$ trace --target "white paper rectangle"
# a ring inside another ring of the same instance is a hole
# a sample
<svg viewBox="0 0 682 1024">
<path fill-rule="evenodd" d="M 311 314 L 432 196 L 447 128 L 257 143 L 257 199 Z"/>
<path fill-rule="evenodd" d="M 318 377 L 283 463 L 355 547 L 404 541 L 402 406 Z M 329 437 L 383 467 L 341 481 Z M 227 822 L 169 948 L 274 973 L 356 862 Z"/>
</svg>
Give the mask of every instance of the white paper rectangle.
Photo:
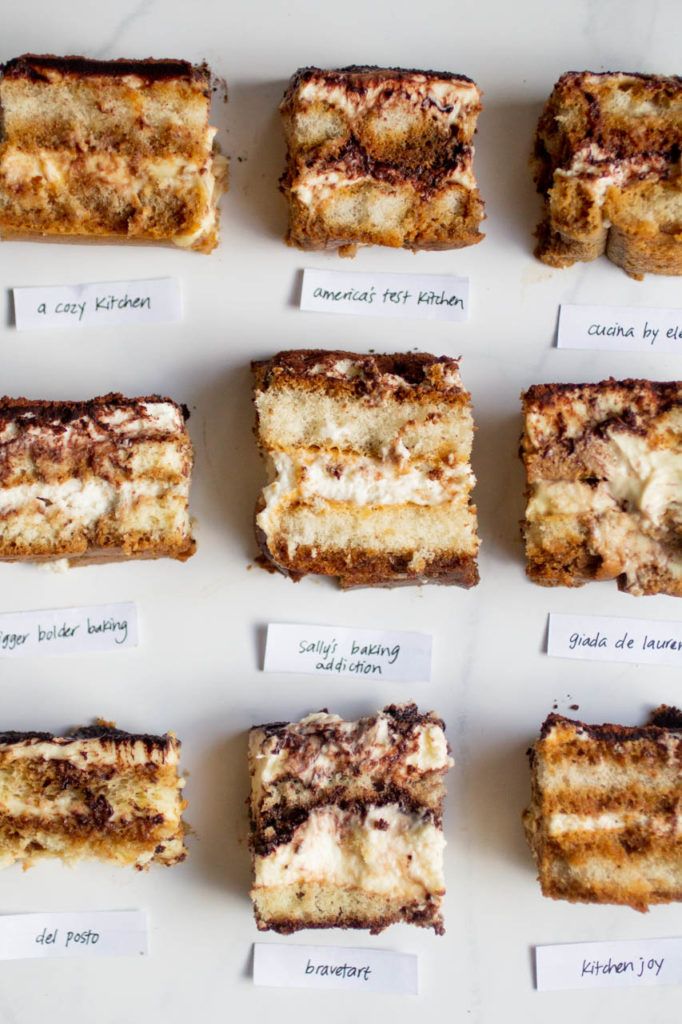
<svg viewBox="0 0 682 1024">
<path fill-rule="evenodd" d="M 660 352 L 682 354 L 682 309 L 562 304 L 560 308 L 557 341 L 557 348 L 577 349 Z"/>
<path fill-rule="evenodd" d="M 656 938 L 631 941 L 599 942 L 538 946 L 535 951 L 536 969 L 536 986 L 539 991 L 677 984 L 682 984 L 682 938 Z"/>
<path fill-rule="evenodd" d="M 378 992 L 418 993 L 418 959 L 416 955 L 399 953 L 385 950 L 331 946 L 296 945 L 268 943 L 254 943 L 253 983 L 260 986 L 334 989 Z"/>
<path fill-rule="evenodd" d="M 16 657 L 74 653 L 92 651 L 120 650 L 138 645 L 137 606 L 131 602 L 120 603 L 61 609 L 0 613 L 0 657 Z"/>
<path fill-rule="evenodd" d="M 13 960 L 17 959 L 146 955 L 148 950 L 146 913 L 137 911 L 99 911 L 72 913 L 31 913 L 0 916 L 0 960 Z"/>
<path fill-rule="evenodd" d="M 179 321 L 182 316 L 180 281 L 174 278 L 79 284 L 67 286 L 13 288 L 16 329 L 23 330 L 57 327 L 61 328 L 145 324 L 158 324 Z"/>
<path fill-rule="evenodd" d="M 562 614 L 549 614 L 547 654 L 556 657 L 601 661 L 620 661 L 633 663 L 682 666 L 682 622 L 599 616 L 582 616 Z"/>
<path fill-rule="evenodd" d="M 355 678 L 396 681 L 430 681 L 432 636 L 415 632 L 371 630 L 342 627 L 295 624 L 268 624 L 264 671 L 273 672 L 291 672 L 321 675 L 351 676 Z"/>
<path fill-rule="evenodd" d="M 364 272 L 328 271 L 304 269 L 300 309 L 306 311 L 356 315 L 376 317 L 411 318 L 432 320 L 465 321 L 469 315 L 469 279 L 450 275 L 425 275 Z"/>
</svg>

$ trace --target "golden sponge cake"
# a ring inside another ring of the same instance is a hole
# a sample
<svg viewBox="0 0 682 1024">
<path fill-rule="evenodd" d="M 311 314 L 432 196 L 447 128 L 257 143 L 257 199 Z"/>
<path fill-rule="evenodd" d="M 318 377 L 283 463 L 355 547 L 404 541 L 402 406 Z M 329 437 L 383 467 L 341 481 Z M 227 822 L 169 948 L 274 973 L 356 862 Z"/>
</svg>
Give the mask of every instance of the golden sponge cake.
<svg viewBox="0 0 682 1024">
<path fill-rule="evenodd" d="M 289 933 L 304 928 L 365 928 L 374 933 L 400 921 L 444 932 L 440 903 L 444 894 L 442 814 L 445 774 L 452 764 L 442 722 L 432 711 L 422 715 L 414 704 L 391 705 L 376 714 L 351 723 L 324 711 L 291 723 L 278 722 L 252 728 L 249 737 L 251 836 L 254 879 L 251 893 L 258 929 Z"/>
<path fill-rule="evenodd" d="M 355 66 L 334 70 L 302 68 L 292 77 L 280 107 L 288 149 L 286 169 L 280 183 L 289 206 L 288 243 L 303 249 L 338 248 L 342 255 L 354 255 L 358 245 L 375 244 L 412 249 L 446 249 L 475 244 L 483 238 L 478 228 L 484 212 L 473 171 L 473 137 L 480 107 L 480 92 L 472 80 L 456 74 Z"/>
<path fill-rule="evenodd" d="M 663 706 L 654 711 L 649 726 L 631 727 L 610 724 L 588 725 L 553 713 L 545 720 L 541 734 L 529 752 L 532 775 L 532 800 L 524 818 L 527 837 L 537 864 L 543 895 L 573 902 L 623 904 L 643 912 L 652 904 L 682 901 L 682 711 Z"/>
<path fill-rule="evenodd" d="M 478 582 L 476 512 L 469 497 L 475 481 L 469 462 L 473 432 L 470 397 L 463 388 L 456 360 L 424 354 L 360 355 L 344 351 L 292 350 L 253 365 L 257 439 L 268 465 L 270 481 L 259 499 L 256 514 L 257 537 L 264 555 L 277 569 L 296 580 L 310 572 L 339 578 L 342 586 L 384 586 L 429 582 L 471 586 Z"/>
<path fill-rule="evenodd" d="M 528 500 L 524 524 L 528 574 L 534 582 L 549 586 L 578 586 L 590 580 L 617 579 L 619 588 L 635 595 L 663 593 L 682 597 L 682 383 L 611 379 L 595 384 L 548 384 L 532 386 L 522 397 L 525 426 L 520 450 L 527 470 Z"/>
<path fill-rule="evenodd" d="M 0 398 L 0 561 L 65 559 L 78 564 L 136 558 L 171 557 L 185 561 L 194 551 L 188 507 L 193 451 L 185 425 L 185 410 L 170 399 L 153 396 L 128 399 L 118 393 L 82 402 L 58 402 Z"/>
<path fill-rule="evenodd" d="M 544 217 L 538 229 L 537 257 L 555 267 L 566 267 L 580 260 L 592 260 L 603 253 L 633 277 L 640 278 L 646 273 L 682 275 L 682 180 L 679 169 L 682 134 L 682 78 L 643 74 L 570 72 L 558 79 L 538 124 L 533 162 L 536 184 L 545 201 Z"/>
<path fill-rule="evenodd" d="M 95 859 L 143 869 L 154 863 L 171 866 L 185 859 L 182 789 L 185 781 L 178 774 L 180 743 L 172 733 L 161 736 L 127 733 L 102 723 L 61 736 L 38 732 L 0 732 L 0 868 L 19 862 L 25 867 L 44 857 L 54 857 L 69 863 L 83 859 Z"/>
<path fill-rule="evenodd" d="M 76 236 L 164 242 L 208 252 L 218 243 L 217 202 L 225 181 L 225 162 L 214 153 L 215 129 L 209 125 L 210 79 L 208 68 L 174 60 L 107 61 L 28 54 L 10 61 L 1 68 L 0 87 L 1 132 L 0 137 L 0 236 Z"/>
</svg>

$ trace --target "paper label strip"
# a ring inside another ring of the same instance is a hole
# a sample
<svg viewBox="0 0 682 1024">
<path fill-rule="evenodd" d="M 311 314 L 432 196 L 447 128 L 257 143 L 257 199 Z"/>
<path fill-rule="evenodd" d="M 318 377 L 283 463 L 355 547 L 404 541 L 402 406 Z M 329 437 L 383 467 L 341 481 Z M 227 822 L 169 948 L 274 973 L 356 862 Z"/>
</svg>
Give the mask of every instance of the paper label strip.
<svg viewBox="0 0 682 1024">
<path fill-rule="evenodd" d="M 31 913 L 0 916 L 0 960 L 60 957 L 85 957 L 146 955 L 148 951 L 148 933 L 146 915 L 143 911 L 94 911 L 74 913 Z"/>
<path fill-rule="evenodd" d="M 121 650 L 138 645 L 137 609 L 133 602 L 120 603 L 61 609 L 0 613 L 0 657 L 36 656 L 94 651 Z"/>
<path fill-rule="evenodd" d="M 536 969 L 536 986 L 539 991 L 682 984 L 682 937 L 622 941 L 538 946 L 535 951 Z"/>
<path fill-rule="evenodd" d="M 549 619 L 547 653 L 554 657 L 601 661 L 619 661 L 633 663 L 682 666 L 682 622 L 599 616 L 581 616 L 551 613 Z"/>
<path fill-rule="evenodd" d="M 348 676 L 358 679 L 401 681 L 430 681 L 432 636 L 420 633 L 358 629 L 344 627 L 291 624 L 268 624 L 264 670 L 270 672 L 293 672 L 320 675 Z"/>
<path fill-rule="evenodd" d="M 144 280 L 43 287 L 21 287 L 13 289 L 16 327 L 19 331 L 54 327 L 61 328 L 167 323 L 182 320 L 182 306 L 180 283 L 175 277 Z"/>
<path fill-rule="evenodd" d="M 557 348 L 642 352 L 682 353 L 682 309 L 561 304 L 560 309 L 557 339 Z"/>
<path fill-rule="evenodd" d="M 371 992 L 394 992 L 408 994 L 418 994 L 418 956 L 376 949 L 263 943 L 255 943 L 253 979 L 256 985 L 262 986 L 352 990 Z"/>
<path fill-rule="evenodd" d="M 305 269 L 299 308 L 304 311 L 357 315 L 363 316 L 455 321 L 463 321 L 469 319 L 469 279 L 449 275 L 427 275 L 347 272 Z"/>
</svg>

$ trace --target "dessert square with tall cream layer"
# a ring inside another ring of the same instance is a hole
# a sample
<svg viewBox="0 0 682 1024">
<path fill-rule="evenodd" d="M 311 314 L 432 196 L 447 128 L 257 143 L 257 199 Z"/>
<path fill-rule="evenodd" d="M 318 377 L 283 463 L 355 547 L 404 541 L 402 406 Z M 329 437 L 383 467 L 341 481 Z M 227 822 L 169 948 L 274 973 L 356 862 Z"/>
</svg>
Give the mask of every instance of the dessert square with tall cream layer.
<svg viewBox="0 0 682 1024">
<path fill-rule="evenodd" d="M 441 905 L 444 893 L 442 812 L 445 774 L 452 765 L 443 723 L 434 712 L 420 713 L 415 704 L 391 705 L 374 715 L 350 722 L 325 712 L 309 715 L 298 722 L 277 722 L 255 727 L 250 731 L 248 753 L 251 782 L 250 816 L 253 863 L 252 898 L 258 929 L 289 933 L 305 928 L 366 928 L 375 933 L 394 923 L 406 922 L 444 932 Z"/>
<path fill-rule="evenodd" d="M 9 61 L 0 70 L 0 235 L 7 237 L 36 236 L 76 236 L 171 243 L 209 253 L 218 244 L 218 200 L 226 182 L 226 163 L 213 146 L 216 129 L 209 125 L 211 84 L 209 68 L 175 60 L 108 61 L 27 54 Z"/>
<path fill-rule="evenodd" d="M 185 561 L 194 551 L 189 514 L 189 490 L 193 457 L 192 446 L 185 425 L 186 410 L 168 398 L 156 396 L 128 398 L 116 393 L 86 401 L 69 402 L 0 398 L 0 561 L 65 561 L 75 564 L 167 556 Z"/>
<path fill-rule="evenodd" d="M 473 172 L 473 138 L 481 106 L 479 89 L 469 78 L 451 73 L 356 66 L 334 70 L 305 67 L 292 76 L 280 107 L 288 149 L 286 168 L 280 184 L 289 206 L 288 243 L 303 249 L 339 248 L 341 255 L 354 255 L 358 245 L 377 244 L 414 250 L 459 248 L 482 241 L 479 225 L 485 213 Z"/>
<path fill-rule="evenodd" d="M 529 751 L 532 776 L 532 799 L 524 818 L 526 834 L 538 868 L 543 895 L 573 902 L 622 904 L 644 912 L 650 905 L 682 900 L 682 711 L 662 705 L 652 714 L 650 723 L 640 728 L 609 724 L 589 725 L 551 713 L 542 726 L 541 735 Z"/>
<path fill-rule="evenodd" d="M 544 200 L 544 217 L 538 228 L 536 255 L 551 266 L 566 267 L 577 261 L 591 260 L 604 253 L 633 277 L 640 278 L 646 273 L 682 274 L 682 192 L 680 172 L 680 148 L 682 144 L 682 78 L 643 74 L 570 72 L 560 77 L 543 111 L 537 129 L 533 162 L 536 185 Z"/>
<path fill-rule="evenodd" d="M 524 527 L 528 574 L 533 581 L 544 585 L 578 586 L 590 580 L 617 579 L 619 588 L 635 595 L 662 593 L 682 597 L 682 383 L 611 379 L 595 384 L 548 384 L 532 386 L 522 397 L 525 427 L 520 448 L 527 475 L 527 503 Z"/>
<path fill-rule="evenodd" d="M 39 732 L 0 732 L 0 868 L 19 862 L 26 868 L 44 857 L 59 858 L 68 864 L 83 859 L 96 859 L 143 870 L 154 862 L 171 867 L 186 858 L 182 813 L 186 805 L 181 793 L 185 782 L 178 772 L 180 743 L 173 733 L 163 735 L 131 734 L 103 723 L 61 736 Z"/>
<path fill-rule="evenodd" d="M 292 350 L 253 364 L 257 440 L 266 461 L 270 480 L 260 496 L 256 511 L 256 534 L 266 562 L 296 580 L 309 572 L 338 578 L 342 586 L 386 586 L 432 582 L 470 587 L 478 582 L 476 510 L 470 496 L 475 480 L 470 463 L 473 429 L 470 396 L 462 386 L 457 360 L 422 353 L 363 355 L 342 351 Z"/>
</svg>

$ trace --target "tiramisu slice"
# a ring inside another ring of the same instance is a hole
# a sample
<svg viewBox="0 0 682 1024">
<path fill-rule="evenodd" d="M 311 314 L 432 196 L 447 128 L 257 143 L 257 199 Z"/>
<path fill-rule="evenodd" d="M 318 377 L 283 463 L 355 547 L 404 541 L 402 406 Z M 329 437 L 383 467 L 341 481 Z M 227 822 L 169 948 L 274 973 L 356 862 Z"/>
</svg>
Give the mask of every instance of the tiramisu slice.
<svg viewBox="0 0 682 1024">
<path fill-rule="evenodd" d="M 280 353 L 269 361 L 254 363 L 258 442 L 267 460 L 271 482 L 261 494 L 256 513 L 257 534 L 263 554 L 281 571 L 297 580 L 307 572 L 338 577 L 342 586 L 380 586 L 431 582 L 471 586 L 478 582 L 476 511 L 469 498 L 475 480 L 470 465 L 473 425 L 470 398 L 461 383 L 457 360 L 425 354 L 362 355 L 339 351 L 301 350 Z"/>
<path fill-rule="evenodd" d="M 525 831 L 538 866 L 543 895 L 578 902 L 630 905 L 635 910 L 646 911 L 650 905 L 682 900 L 682 712 L 663 706 L 654 711 L 649 726 L 635 728 L 609 724 L 589 725 L 553 714 L 546 719 L 539 738 L 529 752 L 532 774 L 532 801 L 524 816 Z"/>
<path fill-rule="evenodd" d="M 597 384 L 549 384 L 532 386 L 522 397 L 525 422 L 521 451 L 527 473 L 528 501 L 524 526 L 528 574 L 534 582 L 549 585 L 577 586 L 589 580 L 617 579 L 619 588 L 635 595 L 663 593 L 682 597 L 682 383 L 611 379 Z"/>
<path fill-rule="evenodd" d="M 226 163 L 214 153 L 215 129 L 209 126 L 210 76 L 208 68 L 174 60 L 108 61 L 26 54 L 3 65 L 0 80 L 0 234 L 6 237 L 46 235 L 168 242 L 209 253 L 218 243 L 217 200 L 224 185 Z"/>
<path fill-rule="evenodd" d="M 55 857 L 69 863 L 89 857 L 143 869 L 153 862 L 171 866 L 185 859 L 182 789 L 185 781 L 178 774 L 180 743 L 172 733 L 161 736 L 131 734 L 101 723 L 60 737 L 40 732 L 0 732 L 0 868 L 18 861 L 27 867 L 40 857 Z"/>
<path fill-rule="evenodd" d="M 274 723 L 252 728 L 249 739 L 249 765 L 251 776 L 251 838 L 254 878 L 252 895 L 258 929 L 288 933 L 304 928 L 368 928 L 374 933 L 400 921 L 444 931 L 440 907 L 444 893 L 442 811 L 445 774 L 452 764 L 442 722 L 433 712 L 420 714 L 415 704 L 391 705 L 375 715 L 352 723 L 322 711 L 293 723 Z"/>
<path fill-rule="evenodd" d="M 591 260 L 603 253 L 632 276 L 640 279 L 645 273 L 682 274 L 682 192 L 680 170 L 680 148 L 682 144 L 682 78 L 640 74 L 571 72 L 559 78 L 540 119 L 535 142 L 534 173 L 539 192 L 545 197 L 545 214 L 537 232 L 537 257 L 555 267 L 566 267 L 579 260 Z"/>
<path fill-rule="evenodd" d="M 481 242 L 479 227 L 484 211 L 473 171 L 473 136 L 481 107 L 479 90 L 472 80 L 456 74 L 356 66 L 327 71 L 312 67 L 300 69 L 292 78 L 280 106 L 289 154 L 280 186 L 289 204 L 289 243 L 303 249 L 339 248 L 342 255 L 354 255 L 358 245 L 375 244 L 416 250 L 457 248 Z"/>
<path fill-rule="evenodd" d="M 193 450 L 185 426 L 183 409 L 170 399 L 153 396 L 128 399 L 117 393 L 82 402 L 58 402 L 0 398 L 0 561 L 67 559 L 81 563 L 167 556 L 185 561 L 194 552 L 188 505 Z"/>
</svg>

